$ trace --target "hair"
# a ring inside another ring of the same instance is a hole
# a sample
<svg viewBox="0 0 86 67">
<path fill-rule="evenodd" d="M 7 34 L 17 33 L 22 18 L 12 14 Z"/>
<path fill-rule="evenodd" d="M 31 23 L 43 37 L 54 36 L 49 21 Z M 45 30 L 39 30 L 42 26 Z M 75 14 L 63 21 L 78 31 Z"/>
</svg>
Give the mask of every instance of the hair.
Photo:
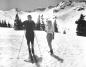
<svg viewBox="0 0 86 67">
<path fill-rule="evenodd" d="M 50 20 L 49 19 L 47 23 L 49 29 L 50 28 L 52 27 L 52 21 Z"/>
<path fill-rule="evenodd" d="M 49 20 L 48 19 L 47 24 L 51 24 L 52 26 L 52 22 L 53 21 Z"/>
<path fill-rule="evenodd" d="M 32 16 L 30 15 L 26 16 L 32 18 Z"/>
</svg>

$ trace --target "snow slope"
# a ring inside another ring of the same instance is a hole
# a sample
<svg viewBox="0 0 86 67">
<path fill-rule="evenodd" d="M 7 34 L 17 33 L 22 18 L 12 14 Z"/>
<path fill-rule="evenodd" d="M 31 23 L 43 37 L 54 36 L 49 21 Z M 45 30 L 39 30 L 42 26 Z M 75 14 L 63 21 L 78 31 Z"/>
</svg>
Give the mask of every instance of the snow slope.
<svg viewBox="0 0 86 67">
<path fill-rule="evenodd" d="M 82 14 L 86 15 L 85 11 L 86 13 L 86 4 L 84 3 L 74 3 L 76 2 L 72 3 L 72 7 L 70 4 L 70 6 L 66 6 L 65 8 L 60 10 L 59 12 L 53 14 L 58 17 L 57 18 L 56 21 L 57 19 L 57 24 L 58 26 L 57 27 L 59 28 L 59 32 L 63 33 L 64 29 L 65 30 L 67 34 L 75 34 L 76 33 L 76 29 L 77 25 L 75 24 L 75 20 L 76 22 L 79 18 L 81 14 Z M 84 9 L 79 11 L 80 8 L 84 8 Z"/>
<path fill-rule="evenodd" d="M 46 21 L 47 19 L 52 21 L 53 24 L 55 19 L 54 18 L 56 15 L 57 18 L 56 19 L 57 23 L 56 21 L 58 29 L 60 33 L 63 33 L 65 30 L 67 34 L 74 34 L 75 36 L 76 32 L 76 29 L 77 25 L 75 24 L 75 20 L 76 22 L 79 18 L 81 14 L 82 14 L 86 15 L 86 6 L 85 2 L 72 2 L 72 3 L 64 1 L 65 2 L 62 2 L 57 6 L 50 9 L 48 8 L 45 9 L 47 10 L 40 12 L 32 12 L 37 14 L 32 14 L 34 15 L 32 16 L 37 18 L 38 15 L 42 15 L 41 16 L 43 15 L 43 19 L 45 24 L 46 24 Z M 57 12 L 54 12 L 54 10 L 57 10 Z M 82 8 L 83 8 L 83 10 L 79 10 Z"/>
<path fill-rule="evenodd" d="M 61 63 L 57 60 L 55 58 L 51 57 L 49 53 L 49 48 L 46 39 L 46 33 L 43 31 L 35 31 L 36 36 L 35 39 L 35 50 L 37 55 L 43 58 L 42 62 L 40 63 L 40 67 L 86 67 L 86 63 L 85 65 L 86 59 L 86 49 L 85 47 L 86 37 L 77 36 L 76 34 L 76 30 L 77 24 L 76 26 L 75 21 L 79 19 L 81 13 L 85 15 L 86 15 L 86 7 L 85 3 L 78 3 L 74 2 L 72 5 L 68 6 L 67 5 L 64 9 L 60 9 L 63 8 L 61 7 L 66 5 L 64 2 L 60 3 L 57 7 L 50 9 L 46 9 L 45 11 L 41 12 L 34 12 L 30 13 L 24 12 L 23 11 L 19 12 L 19 16 L 21 19 L 23 21 L 27 19 L 27 15 L 30 14 L 32 15 L 34 21 L 37 22 L 37 19 L 39 15 L 43 15 L 43 17 L 46 24 L 46 20 L 48 19 L 52 20 L 53 23 L 54 21 L 53 17 L 56 16 L 57 16 L 56 22 L 57 20 L 57 25 L 59 32 L 60 33 L 55 33 L 55 38 L 52 43 L 54 51 L 55 54 L 60 57 L 64 59 L 64 61 L 65 62 Z M 37 65 L 29 63 L 24 62 L 23 60 L 28 58 L 28 53 L 26 40 L 24 34 L 26 33 L 23 31 L 15 31 L 15 30 L 11 28 L 12 29 L 6 28 L 0 28 L 1 32 L 0 33 L 0 67 L 36 67 Z M 0 18 L 1 20 L 5 19 L 9 22 L 13 24 L 14 24 L 15 14 L 16 16 L 16 12 L 13 8 L 13 10 L 7 11 L 0 11 Z M 21 51 L 19 57 L 21 59 L 17 59 L 18 54 L 19 52 L 20 46 L 22 43 Z M 55 9 L 59 10 L 58 12 L 54 13 L 53 12 Z M 79 11 L 80 8 L 84 8 L 84 10 L 81 10 Z M 64 31 L 66 31 L 66 34 L 63 34 Z"/>
<path fill-rule="evenodd" d="M 43 31 L 35 31 L 36 36 L 35 39 L 35 51 L 37 56 L 38 54 L 39 58 L 41 55 L 42 59 L 42 62 L 40 63 L 40 67 L 86 67 L 86 47 L 85 49 L 86 45 L 86 37 L 82 37 L 74 35 L 67 35 L 66 33 L 66 35 L 59 33 L 55 33 L 55 38 L 52 43 L 55 55 L 59 56 L 59 57 L 64 59 L 64 61 L 65 62 L 61 63 L 57 60 L 55 58 L 51 57 L 49 53 L 49 49 L 46 39 L 46 33 Z M 0 28 L 1 32 L 0 33 L 0 67 L 38 67 L 34 64 L 28 63 L 29 62 L 24 62 L 23 60 L 28 58 L 28 53 L 26 40 L 24 34 L 25 34 L 24 31 L 16 31 L 12 29 L 6 28 Z M 19 59 L 17 59 L 18 54 L 19 52 L 20 46 L 22 43 L 21 51 L 19 55 Z"/>
</svg>

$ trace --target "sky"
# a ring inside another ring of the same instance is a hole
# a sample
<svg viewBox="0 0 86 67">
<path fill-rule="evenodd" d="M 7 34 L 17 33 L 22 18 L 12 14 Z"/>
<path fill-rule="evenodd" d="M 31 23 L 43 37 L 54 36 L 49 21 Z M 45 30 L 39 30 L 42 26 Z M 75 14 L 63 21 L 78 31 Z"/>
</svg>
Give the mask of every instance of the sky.
<svg viewBox="0 0 86 67">
<path fill-rule="evenodd" d="M 32 10 L 38 8 L 42 8 L 40 7 L 45 8 L 51 5 L 57 5 L 58 1 L 59 2 L 63 0 L 0 0 L 0 10 L 8 10 L 14 8 L 19 8 L 19 9 L 24 11 L 28 10 Z"/>
</svg>

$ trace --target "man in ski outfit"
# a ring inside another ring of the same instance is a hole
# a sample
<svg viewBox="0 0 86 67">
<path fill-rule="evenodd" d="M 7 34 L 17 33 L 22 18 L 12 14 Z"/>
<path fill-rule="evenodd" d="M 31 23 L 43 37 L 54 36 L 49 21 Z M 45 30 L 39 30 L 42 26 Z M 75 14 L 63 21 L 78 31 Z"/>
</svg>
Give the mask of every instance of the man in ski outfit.
<svg viewBox="0 0 86 67">
<path fill-rule="evenodd" d="M 30 61 L 33 63 L 34 62 L 33 57 L 35 55 L 34 52 L 34 34 L 35 24 L 33 20 L 32 21 L 32 17 L 33 16 L 29 15 L 27 16 L 28 20 L 24 21 L 23 24 L 26 31 L 25 35 L 26 37 L 28 49 L 29 53 L 29 57 L 28 61 Z M 31 41 L 31 45 L 30 43 Z M 29 60 L 29 59 L 30 59 L 31 60 Z"/>
</svg>

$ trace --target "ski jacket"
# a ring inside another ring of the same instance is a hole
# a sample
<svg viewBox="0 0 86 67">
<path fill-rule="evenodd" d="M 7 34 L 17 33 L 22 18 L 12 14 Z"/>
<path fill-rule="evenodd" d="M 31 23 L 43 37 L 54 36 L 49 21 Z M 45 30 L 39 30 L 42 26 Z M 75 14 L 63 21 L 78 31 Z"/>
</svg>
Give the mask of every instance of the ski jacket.
<svg viewBox="0 0 86 67">
<path fill-rule="evenodd" d="M 35 26 L 35 25 L 34 21 L 29 21 L 27 20 L 23 22 L 24 28 L 26 29 L 26 33 L 29 33 L 34 32 Z"/>
</svg>

